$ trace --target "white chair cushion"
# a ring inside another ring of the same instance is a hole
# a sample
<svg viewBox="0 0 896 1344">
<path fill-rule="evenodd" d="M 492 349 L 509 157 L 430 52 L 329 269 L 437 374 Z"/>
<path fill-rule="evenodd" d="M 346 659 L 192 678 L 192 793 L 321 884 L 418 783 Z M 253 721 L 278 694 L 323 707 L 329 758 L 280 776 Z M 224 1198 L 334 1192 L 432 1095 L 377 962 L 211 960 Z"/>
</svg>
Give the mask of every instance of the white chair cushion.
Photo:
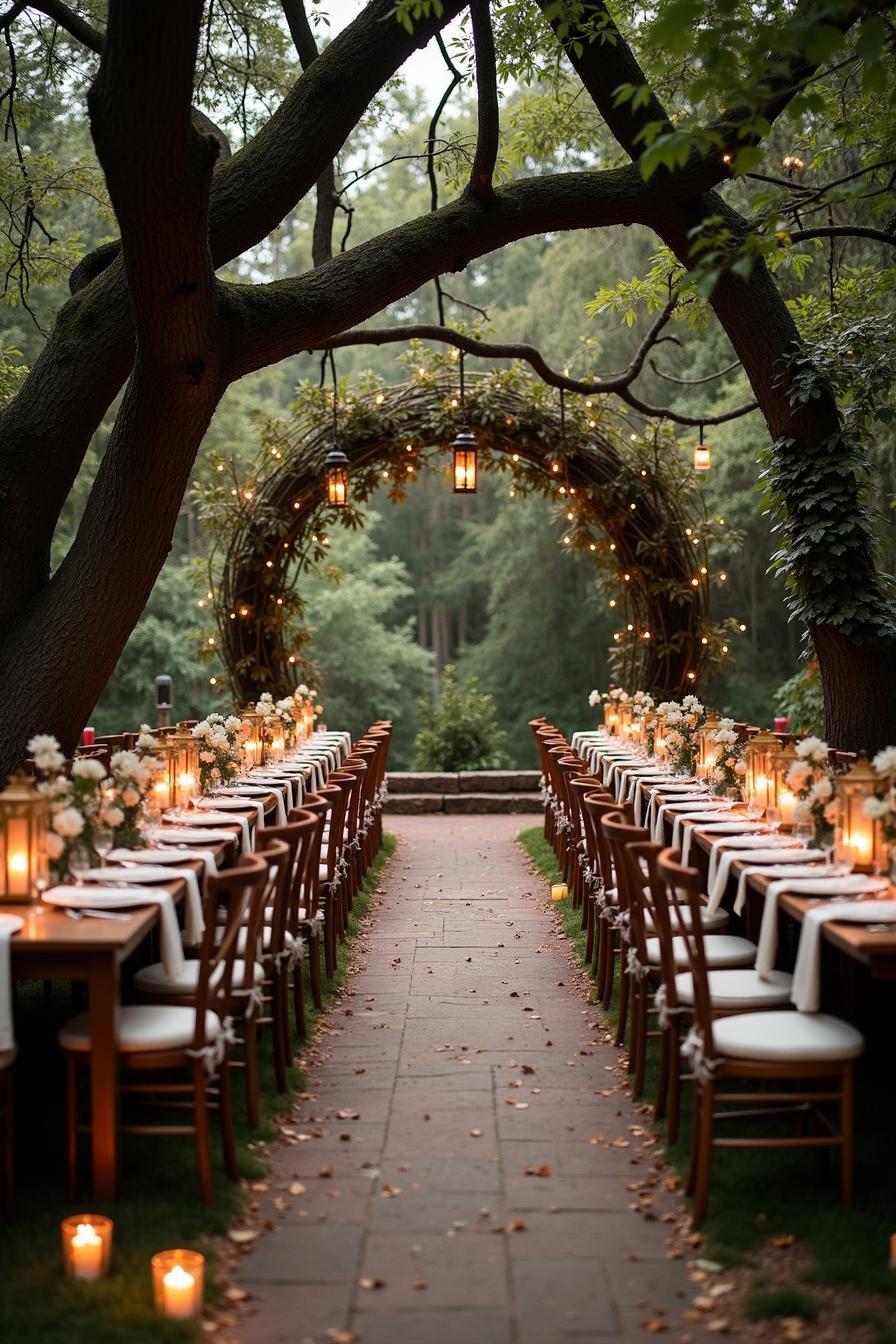
<svg viewBox="0 0 896 1344">
<path fill-rule="evenodd" d="M 245 954 L 246 949 L 247 933 L 247 929 L 242 929 L 240 932 L 237 945 L 237 953 L 241 956 Z M 270 950 L 272 930 L 269 926 L 265 926 L 263 932 L 262 939 L 264 952 Z M 288 931 L 284 931 L 284 948 L 291 949 L 294 945 L 295 941 L 292 935 Z M 236 978 L 233 983 L 237 983 Z"/>
<path fill-rule="evenodd" d="M 728 920 L 728 915 L 724 910 L 711 914 L 707 911 L 701 911 L 700 927 L 705 931 L 718 931 L 726 927 Z M 683 905 L 678 908 L 686 929 L 692 927 L 692 921 L 690 908 Z M 644 911 L 646 932 L 653 934 L 656 930 L 656 924 L 653 916 L 649 910 Z M 678 922 L 679 916 L 675 911 L 670 911 L 669 917 L 673 932 L 679 926 Z"/>
<path fill-rule="evenodd" d="M 274 912 L 272 907 L 266 907 L 264 914 L 265 923 L 269 925 L 272 921 Z M 304 907 L 299 907 L 298 914 L 298 918 L 303 921 L 306 917 L 306 912 Z"/>
<path fill-rule="evenodd" d="M 762 979 L 754 969 L 725 969 L 709 971 L 707 979 L 713 1009 L 724 1012 L 748 1011 L 755 1008 L 772 1008 L 789 1004 L 792 976 L 786 972 L 773 971 L 767 980 Z M 686 1006 L 692 1006 L 694 1001 L 692 976 L 689 972 L 675 976 L 675 990 L 678 1002 Z"/>
<path fill-rule="evenodd" d="M 156 963 L 137 971 L 134 982 L 136 987 L 141 993 L 194 996 L 197 988 L 200 963 L 198 959 L 186 961 L 183 975 L 176 979 L 169 978 L 162 963 Z M 232 980 L 232 986 L 240 986 L 244 985 L 245 961 L 235 961 Z M 256 961 L 254 975 L 255 985 L 261 985 L 264 981 L 264 968 Z M 223 969 L 218 966 L 211 976 L 213 986 L 220 978 Z"/>
<path fill-rule="evenodd" d="M 780 1063 L 804 1061 L 838 1061 L 851 1059 L 860 1055 L 864 1047 L 863 1035 L 847 1022 L 829 1015 L 790 1011 L 752 1013 L 723 1018 L 712 1024 L 716 1052 L 729 1057 Z"/>
<path fill-rule="evenodd" d="M 751 966 L 755 963 L 756 946 L 747 939 L 730 935 L 710 934 L 703 939 L 708 968 L 718 968 L 744 966 Z M 682 937 L 674 937 L 673 942 L 673 953 L 675 967 L 683 969 L 688 967 L 689 963 L 686 944 Z M 646 943 L 647 959 L 650 965 L 657 966 L 661 964 L 659 938 L 649 938 Z"/>
<path fill-rule="evenodd" d="M 118 1015 L 117 1048 L 123 1052 L 146 1052 L 158 1050 L 175 1050 L 189 1047 L 193 1043 L 196 1015 L 192 1008 L 162 1005 L 140 1005 L 120 1007 Z M 86 1052 L 90 1050 L 91 1043 L 88 1012 L 71 1019 L 59 1032 L 59 1041 L 64 1049 Z M 205 1039 L 207 1043 L 216 1039 L 222 1029 L 218 1017 L 210 1011 L 205 1014 Z"/>
</svg>

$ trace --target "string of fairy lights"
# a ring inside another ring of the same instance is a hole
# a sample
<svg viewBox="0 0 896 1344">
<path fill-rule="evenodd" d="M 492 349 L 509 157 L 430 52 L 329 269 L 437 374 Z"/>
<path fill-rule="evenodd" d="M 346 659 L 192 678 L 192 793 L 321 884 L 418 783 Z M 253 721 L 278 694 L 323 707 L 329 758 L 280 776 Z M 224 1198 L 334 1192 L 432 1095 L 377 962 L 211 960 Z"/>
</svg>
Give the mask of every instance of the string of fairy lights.
<svg viewBox="0 0 896 1344">
<path fill-rule="evenodd" d="M 383 482 L 394 500 L 405 499 L 406 487 L 449 446 L 451 460 L 448 475 L 454 493 L 476 494 L 481 468 L 509 472 L 511 497 L 538 492 L 558 503 L 563 523 L 562 546 L 591 554 L 599 564 L 610 610 L 621 618 L 613 637 L 614 673 L 654 673 L 638 682 L 670 690 L 692 685 L 730 652 L 733 637 L 747 627 L 730 619 L 714 627 L 708 622 L 708 586 L 728 582 L 727 571 L 711 567 L 708 554 L 724 527 L 724 519 L 708 518 L 671 430 L 665 425 L 641 432 L 590 398 L 575 398 L 572 405 L 517 368 L 470 376 L 458 351 L 414 364 L 408 383 L 340 397 L 334 374 L 332 391 L 306 392 L 293 424 L 269 426 L 254 476 L 247 480 L 224 458 L 214 463 L 209 480 L 195 483 L 203 515 L 224 556 L 215 577 L 216 550 L 211 561 L 212 578 L 198 607 L 214 616 L 218 632 L 203 634 L 203 655 L 212 663 L 209 686 L 243 695 L 281 687 L 306 665 L 304 605 L 295 581 L 302 571 L 326 558 L 333 522 L 359 526 L 359 508 Z"/>
</svg>

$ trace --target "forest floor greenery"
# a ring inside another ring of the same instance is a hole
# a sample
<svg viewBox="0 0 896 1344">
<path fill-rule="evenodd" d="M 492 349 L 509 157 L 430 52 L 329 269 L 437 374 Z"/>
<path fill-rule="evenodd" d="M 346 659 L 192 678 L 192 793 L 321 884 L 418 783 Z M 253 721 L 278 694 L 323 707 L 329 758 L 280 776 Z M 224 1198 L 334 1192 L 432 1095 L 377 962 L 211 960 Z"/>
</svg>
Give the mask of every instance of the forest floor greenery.
<svg viewBox="0 0 896 1344">
<path fill-rule="evenodd" d="M 835 1160 L 829 1173 L 816 1170 L 812 1157 L 800 1150 L 728 1150 L 714 1155 L 709 1210 L 701 1230 L 705 1242 L 700 1254 L 719 1264 L 749 1271 L 742 1311 L 748 1319 L 779 1318 L 815 1319 L 822 1305 L 812 1289 L 831 1289 L 852 1299 L 855 1293 L 871 1295 L 866 1305 L 852 1303 L 840 1319 L 846 1327 L 848 1315 L 869 1328 L 875 1344 L 896 1344 L 896 1275 L 889 1267 L 889 1237 L 895 1229 L 896 1164 L 892 1161 L 892 1089 L 886 1069 L 874 1069 L 872 1055 L 858 1072 L 856 1106 L 856 1200 L 852 1210 L 840 1205 Z M 523 831 L 518 839 L 534 866 L 549 884 L 564 880 L 541 826 Z M 665 1158 L 683 1178 L 687 1171 L 690 1135 L 690 1088 L 684 1087 L 679 1140 L 665 1146 Z M 584 963 L 585 935 L 581 927 L 581 913 L 568 898 L 557 906 L 558 917 L 580 963 Z M 658 1040 L 650 1040 L 643 1100 L 653 1101 L 658 1073 Z M 618 984 L 608 1011 L 599 1010 L 611 1027 L 617 1025 Z M 768 1282 L 766 1251 L 776 1243 L 774 1282 Z M 782 1266 L 786 1274 L 785 1254 L 793 1258 L 793 1282 L 781 1282 Z M 664 1142 L 665 1124 L 651 1121 Z"/>
<path fill-rule="evenodd" d="M 162 1249 L 185 1245 L 207 1254 L 207 1300 L 214 1300 L 218 1290 L 214 1239 L 228 1233 L 246 1200 L 245 1181 L 261 1179 L 265 1169 L 255 1149 L 276 1134 L 274 1119 L 289 1108 L 291 1096 L 304 1085 L 300 1072 L 290 1070 L 286 1095 L 276 1093 L 269 1031 L 262 1032 L 262 1124 L 252 1131 L 245 1122 L 243 1078 L 237 1074 L 233 1088 L 241 1184 L 226 1180 L 213 1120 L 212 1144 L 216 1204 L 209 1209 L 200 1204 L 193 1138 L 122 1138 L 120 1200 L 110 1207 L 64 1198 L 64 1085 L 61 1053 L 56 1044 L 57 1029 L 72 1013 L 70 985 L 57 983 L 47 999 L 40 984 L 30 982 L 20 988 L 17 1017 L 19 1052 L 16 1083 L 19 1100 L 16 1142 L 17 1199 L 14 1221 L 0 1224 L 0 1339 L 35 1344 L 188 1344 L 199 1336 L 199 1323 L 164 1320 L 153 1311 L 149 1258 Z M 86 1207 L 115 1219 L 111 1275 L 96 1283 L 80 1283 L 63 1276 L 59 1225 L 63 1217 Z M 332 983 L 324 980 L 324 1012 L 347 976 L 351 947 L 384 867 L 396 848 L 395 838 L 387 834 L 352 908 L 347 940 L 339 947 L 337 973 Z M 306 1045 L 320 1016 L 310 1000 L 305 976 Z"/>
</svg>

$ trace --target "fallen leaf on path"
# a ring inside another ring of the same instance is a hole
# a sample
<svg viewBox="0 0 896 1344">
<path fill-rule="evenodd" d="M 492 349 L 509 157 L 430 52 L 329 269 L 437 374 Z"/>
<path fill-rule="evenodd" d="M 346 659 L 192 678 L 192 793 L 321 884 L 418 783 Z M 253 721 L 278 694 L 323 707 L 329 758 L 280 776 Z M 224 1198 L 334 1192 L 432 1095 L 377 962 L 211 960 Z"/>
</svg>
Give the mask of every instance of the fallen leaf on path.
<svg viewBox="0 0 896 1344">
<path fill-rule="evenodd" d="M 332 1165 L 327 1164 L 319 1169 L 319 1177 L 326 1179 L 331 1177 L 333 1170 Z"/>
<path fill-rule="evenodd" d="M 385 1287 L 385 1281 L 379 1278 L 362 1278 L 358 1280 L 359 1287 L 367 1291 L 379 1290 Z"/>
<path fill-rule="evenodd" d="M 428 1286 L 427 1281 L 422 1279 L 417 1279 L 412 1282 L 412 1287 L 416 1290 L 425 1290 Z"/>
<path fill-rule="evenodd" d="M 476 1138 L 481 1137 L 483 1132 L 480 1128 L 474 1128 L 470 1130 L 470 1136 Z"/>
<path fill-rule="evenodd" d="M 793 1245 L 796 1239 L 794 1234 L 781 1234 L 770 1237 L 770 1243 L 773 1247 L 781 1249 L 788 1248 Z"/>
<path fill-rule="evenodd" d="M 228 1233 L 229 1239 L 235 1244 L 239 1246 L 251 1244 L 258 1236 L 258 1232 L 254 1230 L 241 1228 L 230 1229 Z"/>
<path fill-rule="evenodd" d="M 298 1181 L 293 1181 L 288 1188 L 289 1195 L 298 1196 L 306 1193 L 306 1186 Z"/>
<path fill-rule="evenodd" d="M 533 1176 L 541 1178 L 548 1178 L 553 1175 L 553 1171 L 550 1165 L 546 1164 L 542 1164 L 537 1167 L 525 1167 L 524 1174 L 528 1176 Z"/>
</svg>

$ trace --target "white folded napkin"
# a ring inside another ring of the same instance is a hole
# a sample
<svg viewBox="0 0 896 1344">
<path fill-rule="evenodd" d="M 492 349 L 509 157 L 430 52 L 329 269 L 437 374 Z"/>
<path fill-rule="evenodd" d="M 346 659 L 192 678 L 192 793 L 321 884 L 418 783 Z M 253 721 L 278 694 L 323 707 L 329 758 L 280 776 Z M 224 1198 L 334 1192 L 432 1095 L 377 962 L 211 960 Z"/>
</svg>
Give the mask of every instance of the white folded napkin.
<svg viewBox="0 0 896 1344">
<path fill-rule="evenodd" d="M 802 922 L 791 992 L 791 1000 L 800 1012 L 817 1012 L 820 1004 L 820 953 L 822 924 L 831 921 L 872 924 L 896 919 L 896 900 L 874 900 L 818 906 L 807 911 Z"/>
<path fill-rule="evenodd" d="M 207 849 L 189 849 L 181 846 L 176 849 L 162 849 L 156 848 L 134 849 L 120 848 L 112 851 L 106 856 L 110 860 L 125 864 L 142 864 L 155 865 L 182 864 L 189 860 L 203 862 L 206 877 L 213 876 L 217 871 L 217 865 L 214 853 Z"/>
<path fill-rule="evenodd" d="M 156 905 L 159 909 L 160 929 L 160 951 L 168 978 L 178 978 L 184 974 L 185 960 L 175 906 L 170 893 L 150 888 L 137 890 L 85 885 L 81 886 L 68 886 L 62 885 L 45 892 L 42 898 L 46 903 L 65 908 L 106 910 Z"/>
<path fill-rule="evenodd" d="M 194 811 L 186 813 L 178 813 L 172 819 L 178 827 L 200 827 L 220 825 L 221 823 L 236 824 L 240 827 L 242 850 L 244 854 L 251 853 L 253 847 L 248 819 L 238 815 L 231 815 L 225 810 L 216 810 L 200 807 Z"/>
<path fill-rule="evenodd" d="M 773 846 L 740 848 L 736 840 L 720 856 L 713 879 L 708 884 L 708 909 L 712 912 L 717 910 L 727 887 L 733 865 L 737 860 L 756 866 L 748 868 L 747 873 L 769 871 L 769 866 L 796 864 L 811 868 L 812 860 L 824 860 L 823 851 L 778 847 Z M 745 876 L 742 872 L 739 880 L 737 897 L 734 907 L 735 913 L 741 913 L 745 902 L 746 892 Z M 785 876 L 790 869 L 784 868 Z M 805 876 L 801 872 L 793 875 Z"/>
<path fill-rule="evenodd" d="M 246 785 L 228 786 L 216 790 L 215 798 L 226 797 L 254 799 L 272 795 L 276 800 L 277 826 L 286 825 L 286 810 L 282 791 L 279 786 L 273 786 L 266 788 L 259 785 Z"/>
<path fill-rule="evenodd" d="M 195 828 L 172 825 L 161 826 L 153 835 L 153 843 L 157 845 L 177 845 L 188 844 L 193 846 L 224 841 L 233 842 L 235 837 L 232 831 L 204 827 L 199 833 Z"/>
<path fill-rule="evenodd" d="M 253 782 L 258 781 L 261 785 L 265 785 L 276 790 L 284 795 L 288 801 L 288 807 L 301 807 L 304 795 L 304 780 L 301 773 L 276 775 L 256 774 L 252 776 Z"/>
<path fill-rule="evenodd" d="M 742 871 L 738 881 L 738 886 L 734 906 L 735 913 L 741 914 L 746 905 L 747 893 L 747 883 L 750 876 L 756 874 L 765 875 L 773 879 L 780 878 L 810 878 L 822 874 L 825 856 L 823 851 L 782 850 L 778 852 L 770 867 L 760 864 L 753 866 L 754 853 L 763 853 L 767 851 L 755 851 L 749 852 L 750 863 Z"/>
<path fill-rule="evenodd" d="M 0 1052 L 11 1050 L 15 1048 L 12 995 L 12 980 L 10 960 L 10 941 L 13 935 L 23 927 L 25 921 L 18 916 L 4 914 L 0 916 Z"/>
<path fill-rule="evenodd" d="M 694 823 L 700 823 L 718 821 L 722 815 L 731 816 L 730 808 L 724 808 L 709 801 L 701 803 L 689 802 L 665 803 L 658 809 L 655 825 L 655 839 L 662 843 L 664 839 L 664 822 L 667 815 L 673 823 L 672 836 L 672 847 L 680 847 L 682 840 L 682 821 L 687 820 Z"/>
<path fill-rule="evenodd" d="M 794 878 L 788 876 L 770 884 L 766 891 L 755 969 L 762 978 L 767 978 L 774 966 L 777 950 L 778 920 L 778 903 L 781 895 L 786 893 L 832 899 L 844 896 L 854 896 L 886 889 L 888 884 L 887 880 L 859 874 L 842 877 Z"/>
<path fill-rule="evenodd" d="M 263 828 L 265 812 L 264 804 L 249 796 L 216 796 L 204 798 L 197 804 L 200 810 L 208 812 L 223 812 L 254 811 L 256 816 L 256 825 L 257 829 Z"/>
<path fill-rule="evenodd" d="M 776 836 L 759 820 L 753 824 L 759 829 L 752 833 L 739 835 L 735 840 L 725 836 L 711 842 L 709 858 L 708 879 L 711 884 L 722 855 L 729 848 L 745 849 L 750 848 L 779 848 L 783 853 L 797 847 L 789 837 Z"/>
<path fill-rule="evenodd" d="M 667 816 L 673 821 L 676 815 L 715 813 L 724 810 L 705 795 L 691 793 L 683 795 L 677 794 L 669 795 L 667 801 L 662 797 L 668 792 L 664 789 L 654 793 L 648 812 L 648 823 L 652 828 L 653 839 L 664 844 L 664 822 Z M 677 843 L 674 839 L 675 832 L 673 830 L 673 843 Z"/>
<path fill-rule="evenodd" d="M 144 865 L 138 868 L 114 867 L 93 868 L 83 874 L 84 881 L 100 884 L 119 881 L 140 885 L 169 882 L 173 879 L 183 879 L 186 884 L 184 945 L 191 947 L 199 946 L 204 929 L 204 922 L 198 876 L 193 868 L 161 865 L 152 866 Z"/>
<path fill-rule="evenodd" d="M 711 835 L 736 835 L 754 831 L 756 824 L 744 818 L 739 821 L 709 821 L 688 827 L 684 832 L 681 843 L 682 863 L 687 864 L 692 840 L 697 828 L 703 833 Z"/>
</svg>

